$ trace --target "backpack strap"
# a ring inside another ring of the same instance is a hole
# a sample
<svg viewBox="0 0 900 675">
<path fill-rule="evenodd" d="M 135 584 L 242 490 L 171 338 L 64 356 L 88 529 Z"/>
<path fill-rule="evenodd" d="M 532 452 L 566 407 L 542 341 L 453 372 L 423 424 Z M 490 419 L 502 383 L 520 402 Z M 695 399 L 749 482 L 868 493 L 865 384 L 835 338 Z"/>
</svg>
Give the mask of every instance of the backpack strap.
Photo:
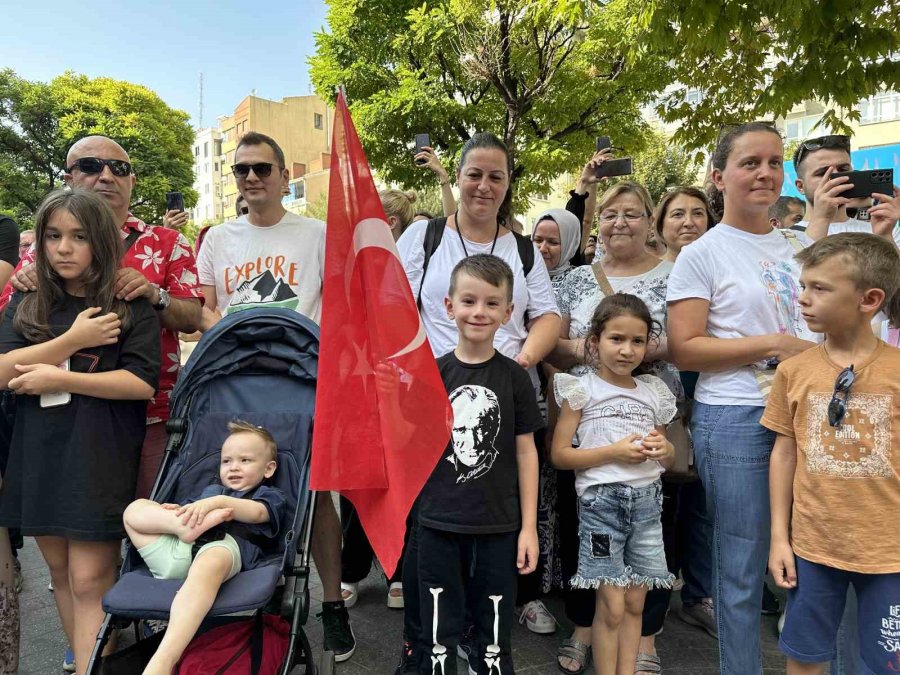
<svg viewBox="0 0 900 675">
<path fill-rule="evenodd" d="M 124 244 L 123 255 L 127 253 L 136 240 L 142 234 L 136 229 L 132 229 L 124 240 Z"/>
<path fill-rule="evenodd" d="M 417 306 L 420 311 L 422 310 L 421 296 L 425 278 L 431 257 L 440 245 L 443 236 L 447 221 L 447 217 L 442 217 L 427 221 L 425 236 L 423 244 L 424 253 L 424 257 L 421 280 L 417 295 Z"/>
<path fill-rule="evenodd" d="M 522 263 L 524 275 L 527 279 L 527 277 L 534 265 L 534 245 L 531 239 L 515 232 L 512 232 L 516 239 L 517 246 L 519 257 Z"/>
<path fill-rule="evenodd" d="M 795 250 L 797 253 L 801 252 L 805 248 L 803 244 L 796 235 L 795 231 L 780 229 L 778 230 L 782 235 Z"/>
</svg>

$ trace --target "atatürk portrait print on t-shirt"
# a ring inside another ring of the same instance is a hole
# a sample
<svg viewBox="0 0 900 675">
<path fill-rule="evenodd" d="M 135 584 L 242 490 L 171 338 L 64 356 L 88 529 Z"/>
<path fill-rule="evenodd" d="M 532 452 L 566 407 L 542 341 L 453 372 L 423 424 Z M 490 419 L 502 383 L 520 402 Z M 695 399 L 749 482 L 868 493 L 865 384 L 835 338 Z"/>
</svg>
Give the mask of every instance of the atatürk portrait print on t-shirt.
<svg viewBox="0 0 900 675">
<path fill-rule="evenodd" d="M 485 387 L 477 385 L 463 385 L 452 392 L 449 397 L 454 416 L 450 453 L 446 458 L 457 471 L 456 484 L 483 476 L 491 469 L 498 454 L 496 443 L 500 428 L 500 408 L 496 394 Z"/>
</svg>

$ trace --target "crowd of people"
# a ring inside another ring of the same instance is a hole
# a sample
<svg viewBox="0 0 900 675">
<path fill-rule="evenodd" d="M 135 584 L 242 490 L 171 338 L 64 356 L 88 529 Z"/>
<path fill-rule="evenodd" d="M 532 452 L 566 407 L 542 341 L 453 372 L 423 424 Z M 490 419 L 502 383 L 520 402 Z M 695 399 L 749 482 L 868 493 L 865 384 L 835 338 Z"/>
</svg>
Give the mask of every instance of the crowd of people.
<svg viewBox="0 0 900 675">
<path fill-rule="evenodd" d="M 492 134 L 476 133 L 464 144 L 453 181 L 431 147 L 414 157 L 440 184 L 443 215 L 415 212 L 416 194 L 388 188 L 379 195 L 454 414 L 452 438 L 409 515 L 403 560 L 387 583 L 386 604 L 405 613 L 398 673 L 455 675 L 457 653 L 479 675 L 514 673 L 511 638 L 514 621 L 541 635 L 558 630 L 544 597 L 560 592 L 572 631 L 557 643 L 560 672 L 649 675 L 663 671 L 656 644 L 676 591 L 680 618 L 718 639 L 722 674 L 762 673 L 759 615 L 779 611 L 765 576 L 788 593 L 780 644 L 790 673 L 877 673 L 897 672 L 900 565 L 890 552 L 899 532 L 893 508 L 900 505 L 899 408 L 900 244 L 900 189 L 865 200 L 847 198 L 848 179 L 832 174 L 852 168 L 849 138 L 831 135 L 803 142 L 793 156 L 801 199 L 782 196 L 785 145 L 774 126 L 754 122 L 724 129 L 713 152 L 706 187 L 673 186 L 655 203 L 644 187 L 628 179 L 606 185 L 597 170 L 613 156 L 608 148 L 589 158 L 565 206 L 540 213 L 526 238 L 513 217 L 510 154 Z M 105 136 L 84 137 L 68 150 L 64 189 L 46 196 L 28 233 L 0 219 L 0 305 L 0 359 L 6 452 L 0 476 L 0 673 L 16 673 L 18 624 L 15 551 L 24 536 L 34 537 L 50 573 L 57 609 L 70 646 L 63 667 L 84 674 L 103 615 L 100 598 L 115 582 L 122 538 L 129 538 L 156 577 L 186 579 L 159 650 L 144 672 L 170 674 L 223 583 L 266 557 L 235 530 L 195 547 L 204 532 L 236 521 L 276 540 L 284 498 L 265 485 L 278 468 L 267 431 L 235 420 L 223 449 L 219 481 L 187 504 L 158 504 L 148 500 L 164 449 L 169 397 L 181 367 L 179 336 L 207 331 L 229 313 L 276 303 L 320 322 L 326 224 L 285 211 L 281 197 L 290 175 L 277 141 L 254 131 L 238 140 L 232 168 L 240 195 L 236 219 L 203 231 L 193 246 L 178 231 L 185 214 L 168 212 L 163 226 L 146 225 L 128 211 L 136 178 L 126 149 Z M 319 493 L 311 549 L 322 582 L 324 647 L 346 662 L 357 648 L 349 614 L 374 563 L 372 549 L 350 501 Z"/>
</svg>

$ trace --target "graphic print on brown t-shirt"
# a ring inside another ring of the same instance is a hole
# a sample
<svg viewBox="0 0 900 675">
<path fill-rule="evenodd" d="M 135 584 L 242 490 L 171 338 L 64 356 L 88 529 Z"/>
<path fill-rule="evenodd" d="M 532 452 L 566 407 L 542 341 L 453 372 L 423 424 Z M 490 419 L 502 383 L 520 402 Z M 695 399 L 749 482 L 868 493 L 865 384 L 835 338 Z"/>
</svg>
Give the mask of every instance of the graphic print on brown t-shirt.
<svg viewBox="0 0 900 675">
<path fill-rule="evenodd" d="M 851 391 L 847 401 L 847 413 L 841 425 L 835 428 L 829 424 L 827 410 L 832 394 L 820 393 L 810 393 L 808 397 L 807 420 L 808 442 L 806 456 L 808 473 L 844 477 L 869 477 L 888 478 L 892 476 L 890 427 L 892 396 L 888 394 L 863 393 L 855 394 Z"/>
</svg>

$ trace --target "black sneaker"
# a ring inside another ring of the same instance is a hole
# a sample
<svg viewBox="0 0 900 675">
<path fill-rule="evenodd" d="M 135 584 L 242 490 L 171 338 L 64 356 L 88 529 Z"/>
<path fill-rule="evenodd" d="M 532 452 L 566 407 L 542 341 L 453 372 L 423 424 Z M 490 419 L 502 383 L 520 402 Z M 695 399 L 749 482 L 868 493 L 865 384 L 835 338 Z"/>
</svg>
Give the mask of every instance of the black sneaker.
<svg viewBox="0 0 900 675">
<path fill-rule="evenodd" d="M 318 614 L 322 619 L 324 635 L 323 649 L 333 651 L 336 662 L 342 662 L 351 658 L 356 648 L 356 640 L 350 622 L 349 613 L 343 601 L 322 602 L 322 611 Z"/>
<path fill-rule="evenodd" d="M 419 666 L 418 659 L 412 644 L 404 639 L 399 662 L 394 672 L 394 675 L 401 675 L 415 673 L 419 673 Z"/>
<path fill-rule="evenodd" d="M 777 615 L 780 611 L 778 599 L 764 582 L 761 611 L 761 614 L 766 615 Z"/>
</svg>

